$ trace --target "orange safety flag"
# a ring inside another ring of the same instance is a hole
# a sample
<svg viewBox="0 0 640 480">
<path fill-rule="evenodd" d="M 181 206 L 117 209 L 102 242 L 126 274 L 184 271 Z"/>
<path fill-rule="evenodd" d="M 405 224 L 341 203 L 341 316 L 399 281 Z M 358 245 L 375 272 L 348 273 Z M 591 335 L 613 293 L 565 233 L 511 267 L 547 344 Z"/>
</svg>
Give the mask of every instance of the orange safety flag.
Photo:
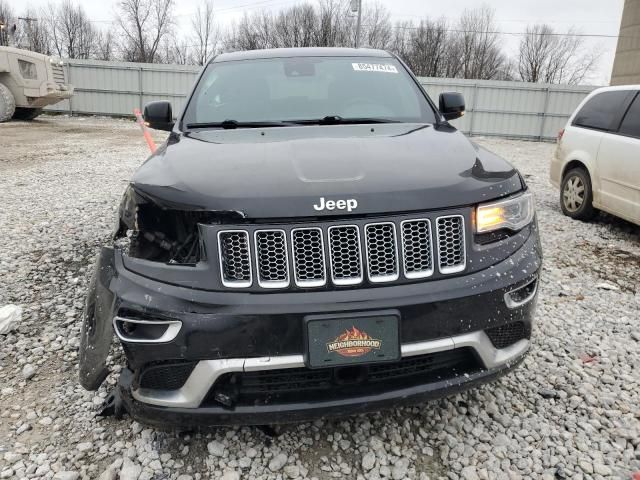
<svg viewBox="0 0 640 480">
<path fill-rule="evenodd" d="M 138 123 L 142 129 L 143 135 L 150 149 L 152 154 L 156 151 L 157 147 L 151 136 L 151 135 L 144 121 L 141 113 L 139 109 L 135 107 L 134 114 L 136 118 Z"/>
</svg>

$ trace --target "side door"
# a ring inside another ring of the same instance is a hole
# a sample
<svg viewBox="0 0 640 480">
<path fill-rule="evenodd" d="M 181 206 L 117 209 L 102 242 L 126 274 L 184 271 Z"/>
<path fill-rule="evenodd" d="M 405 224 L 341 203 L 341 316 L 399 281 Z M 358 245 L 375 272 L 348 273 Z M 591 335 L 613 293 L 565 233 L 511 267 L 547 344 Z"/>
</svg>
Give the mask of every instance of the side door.
<svg viewBox="0 0 640 480">
<path fill-rule="evenodd" d="M 601 189 L 601 201 L 603 209 L 628 220 L 640 224 L 640 94 L 636 90 L 635 97 L 623 117 L 616 131 L 605 135 L 602 140 L 597 160 Z"/>
<path fill-rule="evenodd" d="M 566 131 L 562 141 L 562 148 L 567 151 L 562 168 L 571 160 L 579 160 L 586 165 L 590 173 L 593 192 L 593 203 L 596 208 L 602 208 L 603 203 L 602 196 L 603 188 L 600 176 L 600 164 L 598 160 L 601 156 L 602 148 L 602 140 L 618 129 L 620 122 L 630 103 L 635 93 L 628 89 L 613 89 L 599 92 L 587 100 L 576 113 Z"/>
</svg>

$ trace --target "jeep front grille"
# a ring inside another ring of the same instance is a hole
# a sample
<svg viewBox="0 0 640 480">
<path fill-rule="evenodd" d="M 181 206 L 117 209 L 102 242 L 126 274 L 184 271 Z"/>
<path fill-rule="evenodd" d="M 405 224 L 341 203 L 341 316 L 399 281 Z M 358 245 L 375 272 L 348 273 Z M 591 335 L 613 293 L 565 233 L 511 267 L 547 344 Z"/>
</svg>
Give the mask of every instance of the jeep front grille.
<svg viewBox="0 0 640 480">
<path fill-rule="evenodd" d="M 402 235 L 403 261 L 404 273 L 407 278 L 414 279 L 423 278 L 431 276 L 434 272 L 433 253 L 431 229 L 431 222 L 427 219 L 417 219 L 402 221 Z"/>
<path fill-rule="evenodd" d="M 289 271 L 287 259 L 287 248 L 286 235 L 283 230 L 260 230 L 255 232 L 256 259 L 258 274 L 257 276 L 259 285 L 264 288 L 283 288 L 289 286 Z"/>
<path fill-rule="evenodd" d="M 251 286 L 252 282 L 252 274 L 251 261 L 249 249 L 249 237 L 248 232 L 239 230 L 225 231 L 218 233 L 218 241 L 219 249 L 221 253 L 220 258 L 222 281 L 226 287 L 244 288 Z"/>
<path fill-rule="evenodd" d="M 369 280 L 374 283 L 393 281 L 399 278 L 398 258 L 395 225 L 389 221 L 385 223 L 369 224 L 365 226 L 366 236 L 366 244 L 368 275 Z"/>
<path fill-rule="evenodd" d="M 459 272 L 465 269 L 466 264 L 464 220 L 461 215 L 454 216 L 440 217 L 437 220 L 437 235 L 439 266 L 441 272 L 446 274 Z"/>
<path fill-rule="evenodd" d="M 361 283 L 363 279 L 362 270 L 362 260 L 360 236 L 359 230 L 356 225 L 348 225 L 344 226 L 334 226 L 329 228 L 329 242 L 330 252 L 331 274 L 332 281 L 336 285 L 352 285 Z"/>
<path fill-rule="evenodd" d="M 318 287 L 326 285 L 326 269 L 325 254 L 322 230 L 316 227 L 310 228 L 297 228 L 292 230 L 292 245 L 295 280 L 296 285 L 303 287 Z"/>
<path fill-rule="evenodd" d="M 465 218 L 461 215 L 450 215 L 432 218 L 413 218 L 383 221 L 374 223 L 297 225 L 266 228 L 255 226 L 244 229 L 222 230 L 217 233 L 222 284 L 229 288 L 248 288 L 253 286 L 255 276 L 258 288 L 282 289 L 292 286 L 300 288 L 318 288 L 331 284 L 335 286 L 356 286 L 367 282 L 376 284 L 423 279 L 435 275 L 444 276 L 461 272 L 466 268 Z"/>
</svg>

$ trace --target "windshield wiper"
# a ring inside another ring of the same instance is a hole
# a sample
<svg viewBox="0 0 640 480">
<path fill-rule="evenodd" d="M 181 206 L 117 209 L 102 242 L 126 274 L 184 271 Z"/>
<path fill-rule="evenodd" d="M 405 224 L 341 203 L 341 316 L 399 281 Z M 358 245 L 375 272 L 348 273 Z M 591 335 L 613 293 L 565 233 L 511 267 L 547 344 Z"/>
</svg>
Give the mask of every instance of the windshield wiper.
<svg viewBox="0 0 640 480">
<path fill-rule="evenodd" d="M 252 122 L 240 121 L 228 119 L 221 122 L 213 122 L 191 123 L 186 125 L 188 129 L 207 128 L 219 128 L 226 129 L 247 128 L 280 127 L 291 126 L 291 122 L 273 121 L 258 121 Z"/>
<path fill-rule="evenodd" d="M 370 124 L 393 123 L 398 123 L 397 121 L 383 118 L 369 117 L 348 118 L 344 118 L 338 115 L 332 115 L 317 119 L 292 120 L 288 122 L 299 125 L 327 125 L 350 124 Z"/>
</svg>

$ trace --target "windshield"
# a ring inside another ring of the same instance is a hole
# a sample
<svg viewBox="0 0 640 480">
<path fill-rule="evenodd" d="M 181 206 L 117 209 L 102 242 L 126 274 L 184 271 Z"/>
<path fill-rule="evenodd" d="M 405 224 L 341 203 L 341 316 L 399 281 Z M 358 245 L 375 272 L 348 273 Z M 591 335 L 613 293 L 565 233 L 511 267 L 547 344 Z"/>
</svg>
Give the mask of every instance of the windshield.
<svg viewBox="0 0 640 480">
<path fill-rule="evenodd" d="M 402 65 L 394 58 L 334 57 L 293 57 L 221 62 L 208 65 L 185 112 L 184 121 L 187 125 L 217 123 L 232 120 L 236 122 L 280 122 L 321 119 L 331 116 L 346 121 L 350 119 L 373 119 L 402 122 L 435 123 L 435 114 L 425 96 Z"/>
</svg>

